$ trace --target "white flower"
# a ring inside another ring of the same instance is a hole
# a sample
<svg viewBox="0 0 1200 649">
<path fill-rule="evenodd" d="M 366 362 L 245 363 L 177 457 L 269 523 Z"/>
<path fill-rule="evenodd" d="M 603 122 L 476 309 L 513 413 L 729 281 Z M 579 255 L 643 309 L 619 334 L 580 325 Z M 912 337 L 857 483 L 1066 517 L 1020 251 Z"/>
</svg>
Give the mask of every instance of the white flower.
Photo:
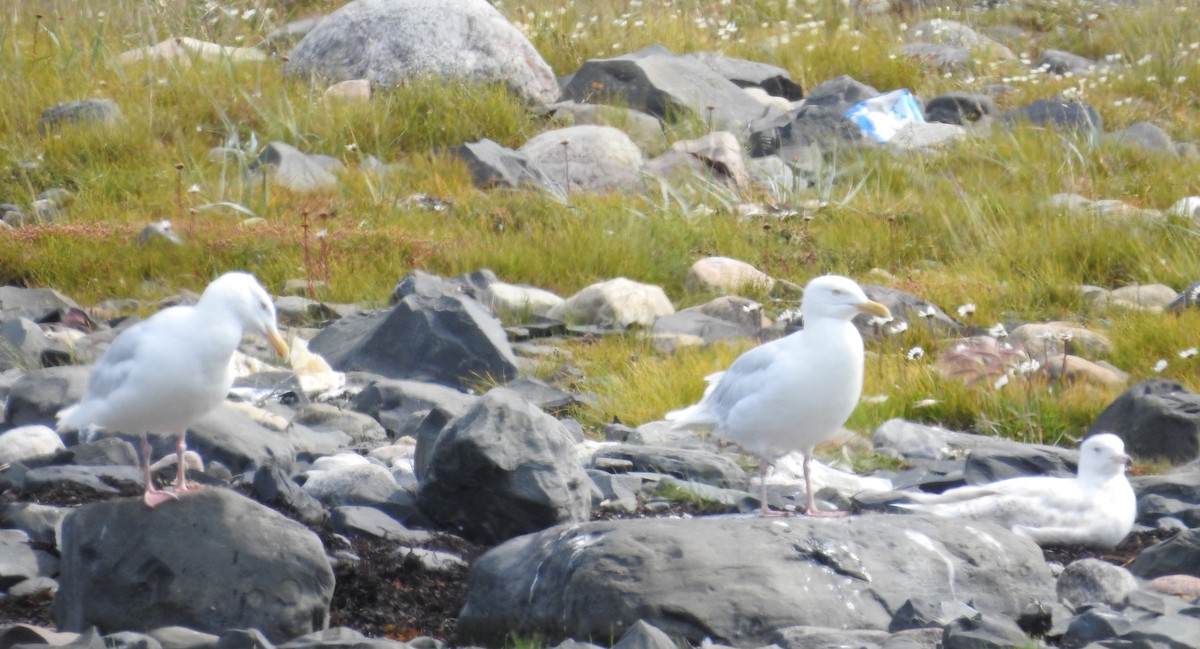
<svg viewBox="0 0 1200 649">
<path fill-rule="evenodd" d="M 884 317 L 875 316 L 868 320 L 868 325 L 875 327 L 885 325 L 893 320 L 892 316 Z"/>
<path fill-rule="evenodd" d="M 1153 365 L 1153 371 L 1156 373 L 1161 373 L 1167 368 L 1168 364 L 1165 359 L 1160 359 Z"/>
<path fill-rule="evenodd" d="M 1009 375 L 1007 374 L 1002 375 L 994 382 L 993 387 L 998 390 L 1006 386 L 1009 382 Z"/>
<path fill-rule="evenodd" d="M 201 193 L 201 188 L 198 184 L 194 184 L 187 188 L 187 193 L 191 194 Z"/>
<path fill-rule="evenodd" d="M 350 143 L 346 145 L 345 146 L 345 150 L 349 152 L 353 152 L 353 151 L 357 150 L 357 145 L 354 143 Z"/>
<path fill-rule="evenodd" d="M 879 395 L 874 395 L 864 396 L 861 400 L 861 402 L 869 404 L 880 404 L 885 403 L 888 399 L 888 395 L 884 394 Z"/>
<path fill-rule="evenodd" d="M 1185 359 L 1190 358 L 1197 355 L 1200 351 L 1196 347 L 1192 347 L 1181 351 L 1178 354 L 1180 358 Z"/>
<path fill-rule="evenodd" d="M 1008 333 L 1003 323 L 998 323 L 988 329 L 988 334 L 995 338 L 1004 338 L 1008 336 Z"/>
<path fill-rule="evenodd" d="M 918 401 L 914 404 L 914 408 L 926 408 L 931 407 L 939 403 L 939 400 L 930 398 Z"/>
<path fill-rule="evenodd" d="M 921 358 L 925 355 L 925 351 L 922 347 L 918 346 L 914 346 L 906 352 L 906 357 L 910 360 L 915 360 Z"/>
<path fill-rule="evenodd" d="M 907 322 L 901 320 L 889 327 L 887 333 L 894 335 L 902 333 L 907 330 L 909 326 Z"/>
<path fill-rule="evenodd" d="M 936 314 L 936 308 L 932 305 L 927 305 L 920 307 L 917 311 L 917 315 L 922 318 L 933 318 Z"/>
<path fill-rule="evenodd" d="M 966 317 L 970 316 L 974 314 L 976 310 L 976 306 L 972 303 L 966 303 L 957 308 L 957 312 L 960 317 Z"/>
<path fill-rule="evenodd" d="M 1019 363 L 1016 369 L 1021 374 L 1026 374 L 1035 372 L 1041 368 L 1041 365 L 1039 361 L 1033 359 Z"/>
</svg>

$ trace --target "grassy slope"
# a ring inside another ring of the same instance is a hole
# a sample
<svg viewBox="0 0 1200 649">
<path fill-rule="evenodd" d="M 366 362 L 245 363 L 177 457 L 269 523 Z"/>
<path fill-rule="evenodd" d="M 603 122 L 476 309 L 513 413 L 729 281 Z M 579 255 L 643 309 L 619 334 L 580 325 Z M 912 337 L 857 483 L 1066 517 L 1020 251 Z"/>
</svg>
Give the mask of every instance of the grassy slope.
<svg viewBox="0 0 1200 649">
<path fill-rule="evenodd" d="M 249 267 L 276 290 L 285 278 L 328 274 L 330 299 L 378 302 L 410 267 L 449 275 L 489 266 L 507 281 L 529 283 L 565 294 L 618 274 L 664 286 L 680 308 L 706 299 L 683 291 L 683 273 L 696 258 L 713 254 L 742 258 L 798 283 L 817 273 L 836 272 L 904 288 L 951 310 L 961 303 L 977 304 L 976 323 L 1070 318 L 1104 330 L 1115 340 L 1112 362 L 1144 379 L 1160 357 L 1171 361 L 1163 374 L 1200 389 L 1194 359 L 1179 359 L 1178 351 L 1196 345 L 1196 317 L 1087 312 L 1072 284 L 1107 286 L 1159 282 L 1181 288 L 1197 277 L 1197 237 L 1190 221 L 1157 225 L 1066 214 L 1045 207 L 1045 197 L 1065 190 L 1159 209 L 1200 190 L 1200 162 L 1152 156 L 1038 132 L 995 132 L 933 156 L 872 151 L 837 160 L 818 189 L 775 196 L 701 188 L 670 195 L 571 196 L 568 204 L 536 193 L 477 192 L 461 166 L 432 155 L 432 149 L 487 137 L 513 147 L 550 126 L 498 89 L 426 82 L 382 91 L 367 105 L 330 103 L 304 81 L 282 78 L 278 62 L 119 65 L 118 53 L 177 34 L 233 45 L 252 45 L 287 19 L 328 10 L 339 2 L 230 0 L 225 7 L 255 12 L 235 17 L 199 2 L 123 0 L 18 1 L 6 4 L 0 26 L 0 169 L 0 201 L 27 203 L 44 188 L 67 187 L 76 194 L 67 224 L 0 234 L 0 283 L 57 287 L 88 304 L 113 295 L 152 298 L 182 287 L 198 289 L 224 268 Z M 1188 119 L 1200 88 L 1200 3 L 1147 1 L 1125 9 L 1036 2 L 986 12 L 953 8 L 920 16 L 856 16 L 838 2 L 672 2 L 531 0 L 497 5 L 526 32 L 557 73 L 568 73 L 584 61 L 662 43 L 676 51 L 713 50 L 784 66 L 806 87 L 844 73 L 884 90 L 905 86 L 924 96 L 1005 81 L 1016 87 L 1003 108 L 1063 93 L 1093 102 L 1111 130 L 1144 119 L 1160 124 L 1178 141 L 1200 141 L 1200 123 Z M 1002 390 L 966 387 L 935 375 L 929 360 L 947 344 L 916 328 L 874 346 L 865 393 L 889 398 L 860 408 L 850 425 L 866 430 L 893 415 L 1024 438 L 1054 440 L 1081 433 L 1117 390 L 1016 380 Z M 727 364 L 742 347 L 690 350 L 666 357 L 633 336 L 568 346 L 603 405 L 584 414 L 592 426 L 616 416 L 631 424 L 649 420 L 700 395 L 700 377 Z M 982 59 L 971 73 L 944 76 L 894 54 L 906 24 L 937 16 L 965 20 L 980 28 L 1013 23 L 1027 29 L 1033 41 L 1009 44 L 1026 57 L 1054 47 L 1094 57 L 1118 55 L 1131 66 L 1085 79 L 1047 79 L 1024 63 Z M 235 166 L 207 158 L 210 147 L 261 145 L 273 139 L 341 158 L 353 169 L 368 154 L 399 167 L 386 175 L 350 172 L 331 196 L 297 196 L 244 181 Z M 36 133 L 37 117 L 49 105 L 87 97 L 110 97 L 120 104 L 128 125 L 108 132 L 66 129 L 47 139 Z M 768 230 L 727 213 L 731 203 L 768 198 L 788 206 L 815 199 L 832 201 L 810 221 L 784 221 Z M 143 223 L 169 217 L 190 243 L 184 248 L 138 247 L 131 242 Z M 265 218 L 266 224 L 242 228 L 238 213 L 199 205 L 235 202 Z M 424 211 L 407 200 L 418 191 L 453 201 L 447 212 Z M 921 361 L 904 358 L 914 344 L 929 352 Z M 677 136 L 698 131 L 695 123 L 674 126 Z M 871 278 L 875 267 L 893 273 L 891 281 Z"/>
</svg>

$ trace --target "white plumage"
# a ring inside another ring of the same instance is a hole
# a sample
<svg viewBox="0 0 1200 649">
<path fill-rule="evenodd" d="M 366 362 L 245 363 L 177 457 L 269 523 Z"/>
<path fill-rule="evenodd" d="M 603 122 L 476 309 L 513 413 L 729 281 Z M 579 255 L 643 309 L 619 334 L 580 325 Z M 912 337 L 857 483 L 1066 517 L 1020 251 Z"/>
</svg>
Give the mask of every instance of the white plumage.
<svg viewBox="0 0 1200 649">
<path fill-rule="evenodd" d="M 869 299 L 858 285 L 848 278 L 829 275 L 813 279 L 805 288 L 801 306 L 804 329 L 754 348 L 739 356 L 725 372 L 709 376 L 710 386 L 702 400 L 693 406 L 668 413 L 667 418 L 675 422 L 675 428 L 711 430 L 715 436 L 735 442 L 745 450 L 759 456 L 763 491 L 760 512 L 767 515 L 765 479 L 768 463 L 778 455 L 797 450 L 804 452 L 808 515 L 823 514 L 813 504 L 810 473 L 811 455 L 816 444 L 834 435 L 854 411 L 862 390 L 864 366 L 863 340 L 851 321 L 860 312 L 887 319 L 890 315 L 886 307 Z"/>
<path fill-rule="evenodd" d="M 142 465 L 146 483 L 145 503 L 153 507 L 175 496 L 159 490 L 151 482 L 148 433 L 177 435 L 178 475 L 175 492 L 187 491 L 184 457 L 186 428 L 221 403 L 235 380 L 231 359 L 245 332 L 265 337 L 284 359 L 289 351 L 277 328 L 275 310 L 269 295 L 251 274 L 231 271 L 211 282 L 195 306 L 176 306 L 164 310 L 121 333 L 94 366 L 84 399 L 59 422 L 59 428 L 81 429 L 92 426 L 142 436 Z"/>
<path fill-rule="evenodd" d="M 945 516 L 995 522 L 1042 545 L 1079 545 L 1111 549 L 1128 535 L 1136 519 L 1136 496 L 1125 474 L 1129 457 L 1125 454 L 1123 441 L 1116 435 L 1105 433 L 1087 438 L 1080 446 L 1080 458 L 1076 478 L 1065 478 L 1041 476 L 1012 478 L 985 485 L 961 487 L 938 494 L 909 494 L 918 504 L 899 504 L 904 508 Z"/>
</svg>

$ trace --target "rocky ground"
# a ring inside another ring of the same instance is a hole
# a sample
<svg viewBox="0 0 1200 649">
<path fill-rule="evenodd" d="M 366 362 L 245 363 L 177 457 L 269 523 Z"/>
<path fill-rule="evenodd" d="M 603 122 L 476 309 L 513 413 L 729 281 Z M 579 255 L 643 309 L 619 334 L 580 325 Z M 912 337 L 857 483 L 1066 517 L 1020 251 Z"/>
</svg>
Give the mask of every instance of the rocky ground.
<svg viewBox="0 0 1200 649">
<path fill-rule="evenodd" d="M 353 628 L 371 636 L 406 641 L 422 636 L 437 638 L 452 646 L 457 644 L 456 619 L 466 601 L 468 569 L 464 567 L 448 572 L 424 570 L 420 562 L 397 561 L 394 555 L 395 543 L 366 535 L 348 539 L 338 536 L 326 525 L 314 529 L 321 537 L 328 551 L 348 548 L 360 558 L 358 562 L 339 571 L 331 607 L 331 625 Z M 1146 548 L 1174 536 L 1174 532 L 1147 530 L 1134 533 L 1113 550 L 1098 550 L 1079 547 L 1047 547 L 1042 549 L 1046 560 L 1064 566 L 1080 559 L 1095 558 L 1123 567 L 1127 566 Z M 22 501 L 55 506 L 72 507 L 117 497 L 140 497 L 141 485 L 127 482 L 115 482 L 119 494 L 101 494 L 87 488 L 65 484 L 25 493 L 6 490 L 0 493 L 0 503 Z M 0 598 L 0 622 L 23 623 L 52 628 L 55 624 L 50 610 L 52 598 L 46 592 L 19 598 Z M 736 508 L 709 504 L 673 503 L 652 511 L 646 508 L 625 515 L 601 514 L 597 520 L 627 519 L 634 517 L 692 517 L 736 512 Z M 429 547 L 448 550 L 472 559 L 485 549 L 455 536 L 445 535 L 437 538 Z M 279 512 L 290 516 L 288 508 L 280 507 Z M 53 546 L 42 546 L 43 550 L 54 552 Z"/>
</svg>

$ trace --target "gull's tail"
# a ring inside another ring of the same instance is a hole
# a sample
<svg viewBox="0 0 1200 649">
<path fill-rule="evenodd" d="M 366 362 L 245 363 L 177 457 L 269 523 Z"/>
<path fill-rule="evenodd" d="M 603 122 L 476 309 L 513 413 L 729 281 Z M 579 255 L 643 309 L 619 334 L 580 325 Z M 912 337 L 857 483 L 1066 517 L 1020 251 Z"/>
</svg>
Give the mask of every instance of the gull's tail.
<svg viewBox="0 0 1200 649">
<path fill-rule="evenodd" d="M 705 380 L 708 384 L 700 401 L 690 406 L 669 412 L 665 416 L 666 420 L 674 422 L 672 429 L 712 429 L 718 422 L 707 409 L 707 401 L 725 373 L 723 370 L 706 376 Z"/>
</svg>

